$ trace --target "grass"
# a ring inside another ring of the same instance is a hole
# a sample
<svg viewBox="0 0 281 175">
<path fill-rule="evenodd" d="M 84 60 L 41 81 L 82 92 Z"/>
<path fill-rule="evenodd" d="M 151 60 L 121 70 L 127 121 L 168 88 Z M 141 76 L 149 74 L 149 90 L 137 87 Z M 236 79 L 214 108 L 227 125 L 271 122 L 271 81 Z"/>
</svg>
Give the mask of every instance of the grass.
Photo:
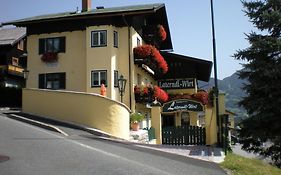
<svg viewBox="0 0 281 175">
<path fill-rule="evenodd" d="M 281 169 L 279 169 L 260 160 L 254 159 L 245 158 L 241 156 L 232 153 L 228 153 L 228 154 L 226 157 L 224 162 L 219 165 L 222 167 L 222 168 L 230 170 L 233 175 L 281 175 Z"/>
</svg>

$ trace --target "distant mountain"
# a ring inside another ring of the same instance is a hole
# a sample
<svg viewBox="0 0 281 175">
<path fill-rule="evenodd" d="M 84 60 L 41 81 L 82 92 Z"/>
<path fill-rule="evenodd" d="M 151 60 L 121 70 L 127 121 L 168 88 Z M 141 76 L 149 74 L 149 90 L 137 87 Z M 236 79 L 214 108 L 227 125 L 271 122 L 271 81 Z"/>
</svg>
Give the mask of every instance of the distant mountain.
<svg viewBox="0 0 281 175">
<path fill-rule="evenodd" d="M 244 83 L 248 83 L 246 82 L 248 81 L 239 79 L 238 73 L 236 72 L 230 76 L 225 78 L 222 80 L 218 80 L 218 85 L 220 92 L 224 92 L 226 95 L 225 97 L 226 107 L 228 110 L 235 113 L 237 117 L 236 118 L 236 122 L 238 122 L 247 117 L 246 110 L 238 105 L 239 101 L 241 101 L 242 97 L 245 96 L 245 91 L 241 89 Z M 198 86 L 199 84 L 199 88 L 207 90 L 213 87 L 215 83 L 213 78 L 211 78 L 209 82 L 205 82 L 199 81 Z"/>
</svg>

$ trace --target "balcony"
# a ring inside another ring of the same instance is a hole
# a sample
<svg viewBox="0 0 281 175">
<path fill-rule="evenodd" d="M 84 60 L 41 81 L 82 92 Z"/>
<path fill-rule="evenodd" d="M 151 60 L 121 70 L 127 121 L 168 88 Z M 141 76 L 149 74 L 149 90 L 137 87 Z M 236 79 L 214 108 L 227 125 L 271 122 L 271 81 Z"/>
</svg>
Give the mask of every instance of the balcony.
<svg viewBox="0 0 281 175">
<path fill-rule="evenodd" d="M 158 50 L 158 49 L 151 45 L 143 45 L 141 46 L 135 47 L 133 51 L 134 53 L 134 60 L 135 64 L 136 64 L 143 68 L 150 73 L 157 76 L 158 75 L 164 74 L 167 73 L 168 69 L 168 67 L 167 63 Z"/>
<path fill-rule="evenodd" d="M 23 76 L 23 74 L 24 68 L 18 66 L 10 65 L 1 65 L 0 68 L 0 73 L 4 73 L 6 72 L 8 74 L 19 76 Z"/>
</svg>

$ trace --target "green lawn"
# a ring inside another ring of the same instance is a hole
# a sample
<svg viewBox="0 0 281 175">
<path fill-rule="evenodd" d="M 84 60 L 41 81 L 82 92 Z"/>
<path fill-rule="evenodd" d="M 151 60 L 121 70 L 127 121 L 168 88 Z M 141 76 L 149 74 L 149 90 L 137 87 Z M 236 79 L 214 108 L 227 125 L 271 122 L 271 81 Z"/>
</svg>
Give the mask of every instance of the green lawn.
<svg viewBox="0 0 281 175">
<path fill-rule="evenodd" d="M 245 158 L 232 153 L 228 153 L 228 154 L 226 157 L 224 162 L 220 164 L 222 168 L 227 169 L 231 171 L 233 175 L 281 175 L 281 169 L 279 169 L 275 167 L 265 163 L 260 160 Z"/>
</svg>

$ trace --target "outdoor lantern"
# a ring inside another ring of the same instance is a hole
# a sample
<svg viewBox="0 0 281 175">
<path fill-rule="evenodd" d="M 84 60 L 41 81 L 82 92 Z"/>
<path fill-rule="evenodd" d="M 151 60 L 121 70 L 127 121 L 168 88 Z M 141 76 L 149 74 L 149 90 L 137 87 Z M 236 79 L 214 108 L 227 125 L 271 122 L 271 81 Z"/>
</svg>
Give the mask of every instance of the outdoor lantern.
<svg viewBox="0 0 281 175">
<path fill-rule="evenodd" d="M 118 89 L 120 94 L 121 100 L 122 103 L 123 101 L 123 97 L 125 90 L 127 80 L 122 76 L 124 75 L 120 75 L 120 78 L 118 80 Z"/>
<path fill-rule="evenodd" d="M 24 79 L 27 79 L 29 75 L 29 70 L 24 69 L 23 71 L 23 75 Z"/>
</svg>

